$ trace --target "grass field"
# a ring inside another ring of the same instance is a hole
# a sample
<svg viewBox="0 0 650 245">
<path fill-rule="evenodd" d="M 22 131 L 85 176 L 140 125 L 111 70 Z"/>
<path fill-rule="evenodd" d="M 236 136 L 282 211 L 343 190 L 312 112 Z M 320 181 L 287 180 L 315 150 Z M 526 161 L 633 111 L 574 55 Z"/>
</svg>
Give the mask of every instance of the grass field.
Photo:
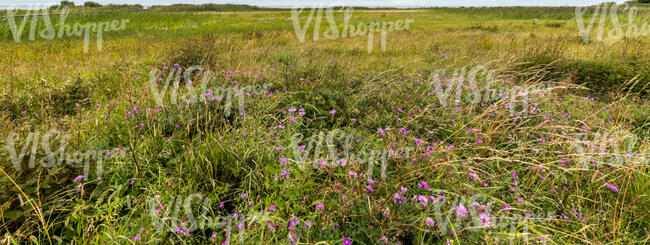
<svg viewBox="0 0 650 245">
<path fill-rule="evenodd" d="M 208 244 L 212 243 L 253 244 L 647 244 L 650 240 L 650 186 L 648 165 L 650 153 L 650 35 L 597 38 L 598 21 L 588 41 L 582 38 L 574 7 L 428 8 L 405 10 L 355 8 L 348 23 L 361 25 L 412 19 L 408 29 L 387 32 L 384 52 L 377 32 L 368 53 L 368 36 L 325 38 L 322 32 L 331 27 L 323 13 L 318 40 L 313 39 L 314 24 L 306 32 L 305 42 L 299 41 L 290 10 L 232 6 L 178 6 L 136 11 L 68 15 L 65 24 L 128 20 L 123 29 L 103 32 L 100 52 L 96 35 L 91 32 L 86 53 L 82 36 L 41 38 L 37 35 L 48 28 L 40 18 L 36 26 L 36 39 L 28 40 L 31 24 L 26 24 L 18 43 L 7 18 L 0 22 L 0 143 L 0 185 L 0 244 Z M 650 24 L 650 6 L 637 5 L 636 25 Z M 338 28 L 344 28 L 344 10 L 332 12 Z M 471 78 L 466 72 L 478 67 L 491 71 Z M 525 96 L 512 92 L 533 86 L 540 88 Z M 606 31 L 617 28 L 610 17 L 603 23 Z M 591 7 L 582 18 L 588 23 L 595 10 Z M 310 9 L 305 9 L 298 20 L 304 25 Z M 619 13 L 621 23 L 628 24 L 628 14 Z M 461 98 L 482 97 L 478 104 L 470 99 L 454 101 Z M 60 23 L 59 16 L 51 15 L 52 23 Z"/>
</svg>

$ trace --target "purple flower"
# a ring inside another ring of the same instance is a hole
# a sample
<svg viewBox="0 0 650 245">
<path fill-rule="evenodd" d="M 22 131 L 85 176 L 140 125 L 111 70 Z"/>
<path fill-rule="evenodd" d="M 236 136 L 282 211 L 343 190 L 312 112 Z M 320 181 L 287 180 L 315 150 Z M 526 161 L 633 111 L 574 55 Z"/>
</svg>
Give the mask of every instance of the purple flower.
<svg viewBox="0 0 650 245">
<path fill-rule="evenodd" d="M 132 185 L 135 183 L 135 179 L 131 179 L 130 182 L 131 186 Z"/>
<path fill-rule="evenodd" d="M 287 168 L 284 168 L 282 171 L 281 176 L 285 178 L 285 179 L 289 179 L 289 170 L 288 172 Z"/>
<path fill-rule="evenodd" d="M 137 234 L 137 235 L 132 239 L 134 243 L 135 242 L 139 240 L 140 240 L 140 234 Z"/>
<path fill-rule="evenodd" d="M 324 204 L 321 202 L 320 202 L 315 205 L 317 206 L 315 206 L 318 211 L 320 211 L 324 210 Z"/>
<path fill-rule="evenodd" d="M 346 164 L 345 160 L 344 159 L 340 159 L 337 161 L 340 166 L 345 166 Z"/>
<path fill-rule="evenodd" d="M 294 217 L 290 218 L 287 222 L 287 229 L 291 231 L 295 230 L 295 226 L 299 224 L 299 222 L 298 218 Z"/>
<path fill-rule="evenodd" d="M 343 240 L 343 241 L 342 245 L 351 245 L 352 243 L 352 242 L 351 238 L 347 237 L 349 238 L 344 237 Z"/>
<path fill-rule="evenodd" d="M 427 182 L 426 181 L 422 181 L 418 184 L 418 188 L 419 187 L 423 189 L 429 190 L 430 188 Z"/>
<path fill-rule="evenodd" d="M 385 136 L 385 131 L 383 129 L 379 128 L 377 128 L 377 130 L 379 134 L 379 135 L 384 136 Z"/>
<path fill-rule="evenodd" d="M 428 205 L 428 200 L 425 196 L 421 195 L 416 195 L 412 198 L 416 201 L 419 201 L 420 202 L 422 206 L 427 207 Z"/>
<path fill-rule="evenodd" d="M 282 165 L 286 165 L 288 163 L 288 159 L 286 158 L 280 158 L 280 162 Z"/>
<path fill-rule="evenodd" d="M 309 230 L 312 226 L 313 225 L 311 221 L 310 220 L 306 220 L 305 223 L 304 227 L 303 225 L 303 230 Z"/>
<path fill-rule="evenodd" d="M 247 193 L 243 193 L 242 195 L 241 193 L 241 198 L 244 199 L 245 199 L 249 196 L 248 195 Z"/>
<path fill-rule="evenodd" d="M 275 204 L 272 204 L 269 209 L 269 212 L 273 212 L 275 210 L 276 206 Z"/>
<path fill-rule="evenodd" d="M 329 111 L 330 116 L 331 115 L 334 115 L 336 112 L 336 110 L 333 110 Z"/>
<path fill-rule="evenodd" d="M 456 207 L 456 214 L 464 218 L 467 216 L 468 212 L 468 211 L 464 205 L 462 204 L 461 204 Z"/>
<path fill-rule="evenodd" d="M 432 218 L 428 217 L 425 219 L 425 223 L 430 229 L 433 225 L 434 227 L 434 220 Z"/>
<path fill-rule="evenodd" d="M 474 173 L 469 173 L 468 176 L 469 178 L 476 181 L 477 179 L 478 181 L 478 176 Z"/>
<path fill-rule="evenodd" d="M 480 213 L 479 216 L 480 221 L 482 225 L 489 225 L 490 223 L 490 216 L 486 213 Z"/>
<path fill-rule="evenodd" d="M 611 184 L 608 183 L 607 182 L 606 187 L 615 192 L 618 192 L 619 191 L 617 187 Z"/>
<path fill-rule="evenodd" d="M 75 183 L 79 181 L 85 177 L 82 175 L 81 175 L 77 176 L 77 177 L 73 179 L 73 183 Z"/>
<path fill-rule="evenodd" d="M 357 173 L 353 171 L 350 170 L 348 173 L 352 178 L 357 178 Z"/>
<path fill-rule="evenodd" d="M 379 240 L 384 242 L 384 244 L 388 244 L 389 243 L 389 239 L 385 236 L 382 236 Z"/>
<path fill-rule="evenodd" d="M 275 148 L 277 151 L 283 151 L 286 149 L 280 146 Z"/>
</svg>

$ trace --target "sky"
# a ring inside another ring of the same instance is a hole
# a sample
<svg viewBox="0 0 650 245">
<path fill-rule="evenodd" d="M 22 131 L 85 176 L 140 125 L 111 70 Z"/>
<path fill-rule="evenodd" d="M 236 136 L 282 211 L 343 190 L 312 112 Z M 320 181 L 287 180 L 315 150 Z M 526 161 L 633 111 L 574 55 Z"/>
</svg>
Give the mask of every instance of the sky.
<svg viewBox="0 0 650 245">
<path fill-rule="evenodd" d="M 285 7 L 323 5 L 338 5 L 378 7 L 418 7 L 441 6 L 455 7 L 464 6 L 579 6 L 594 5 L 607 0 L 336 0 L 332 1 L 322 0 L 93 0 L 101 4 L 140 4 L 145 6 L 158 5 L 167 5 L 175 3 L 186 3 L 193 4 L 212 3 L 221 4 L 225 3 L 242 4 L 270 7 Z M 0 6 L 6 7 L 11 6 L 50 5 L 58 3 L 60 1 L 44 0 L 0 0 Z M 75 3 L 80 5 L 89 0 L 73 0 Z"/>
</svg>

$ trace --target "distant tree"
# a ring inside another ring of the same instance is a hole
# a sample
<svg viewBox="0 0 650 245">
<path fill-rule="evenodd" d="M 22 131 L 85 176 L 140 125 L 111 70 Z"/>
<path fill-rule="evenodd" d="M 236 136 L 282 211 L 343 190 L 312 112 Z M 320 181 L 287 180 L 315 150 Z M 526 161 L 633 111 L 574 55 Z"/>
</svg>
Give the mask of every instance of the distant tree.
<svg viewBox="0 0 650 245">
<path fill-rule="evenodd" d="M 90 1 L 88 1 L 84 3 L 84 7 L 101 7 L 102 5 L 98 3 Z"/>
<path fill-rule="evenodd" d="M 650 3 L 650 0 L 638 0 L 639 3 Z"/>
<path fill-rule="evenodd" d="M 70 1 L 63 0 L 62 2 L 61 0 L 60 6 L 67 7 L 75 7 L 75 6 L 74 2 Z"/>
</svg>

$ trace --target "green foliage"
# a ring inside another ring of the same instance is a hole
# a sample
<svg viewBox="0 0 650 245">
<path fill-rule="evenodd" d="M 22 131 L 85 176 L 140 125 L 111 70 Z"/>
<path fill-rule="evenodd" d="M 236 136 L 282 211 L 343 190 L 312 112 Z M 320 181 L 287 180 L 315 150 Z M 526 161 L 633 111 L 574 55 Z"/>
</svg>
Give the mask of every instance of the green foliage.
<svg viewBox="0 0 650 245">
<path fill-rule="evenodd" d="M 90 1 L 86 1 L 88 2 L 85 2 L 83 6 L 86 7 L 101 7 L 102 5 L 98 3 Z"/>
</svg>

